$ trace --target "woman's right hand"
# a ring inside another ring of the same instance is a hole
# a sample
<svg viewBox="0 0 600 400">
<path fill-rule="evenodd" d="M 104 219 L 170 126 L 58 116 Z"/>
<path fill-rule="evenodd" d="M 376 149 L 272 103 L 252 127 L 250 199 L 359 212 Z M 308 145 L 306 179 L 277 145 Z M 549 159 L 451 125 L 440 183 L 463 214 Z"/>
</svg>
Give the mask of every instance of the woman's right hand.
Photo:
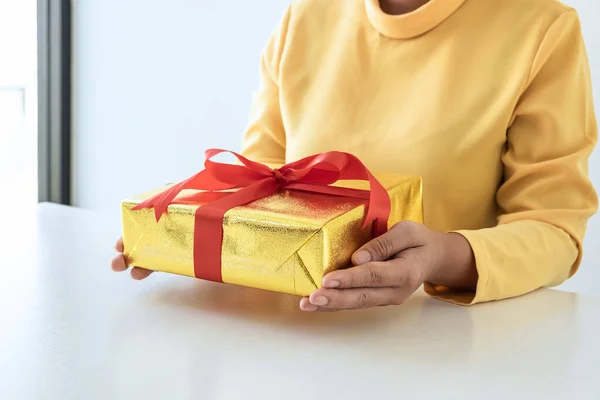
<svg viewBox="0 0 600 400">
<path fill-rule="evenodd" d="M 113 271 L 120 272 L 127 271 L 128 267 L 126 263 L 125 257 L 123 254 L 124 249 L 122 237 L 118 239 L 114 249 L 119 253 L 112 261 L 111 264 Z M 141 280 L 147 278 L 153 271 L 137 267 L 133 267 L 131 271 L 131 275 L 133 279 L 137 280 Z"/>
</svg>

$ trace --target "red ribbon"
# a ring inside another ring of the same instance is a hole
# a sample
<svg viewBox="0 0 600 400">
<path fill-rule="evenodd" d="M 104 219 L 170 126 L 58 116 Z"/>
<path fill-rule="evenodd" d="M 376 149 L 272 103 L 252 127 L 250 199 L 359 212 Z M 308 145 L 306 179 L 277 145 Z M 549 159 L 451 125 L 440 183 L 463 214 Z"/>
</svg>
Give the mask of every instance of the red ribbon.
<svg viewBox="0 0 600 400">
<path fill-rule="evenodd" d="M 179 203 L 175 199 L 183 189 L 203 190 L 184 202 L 209 202 L 198 208 L 195 215 L 194 240 L 194 270 L 196 277 L 207 280 L 222 282 L 221 267 L 221 250 L 223 235 L 223 217 L 229 209 L 254 201 L 272 194 L 281 189 L 292 189 L 368 200 L 366 216 L 363 223 L 363 228 L 372 223 L 373 235 L 378 236 L 386 232 L 391 205 L 388 193 L 359 159 L 351 154 L 335 151 L 314 155 L 285 165 L 278 169 L 273 169 L 263 164 L 252 161 L 234 152 L 216 149 L 206 150 L 205 169 L 189 178 L 140 203 L 133 210 L 153 208 L 157 221 L 167 211 L 170 204 Z M 340 180 L 362 180 L 370 182 L 370 191 L 328 186 Z M 221 153 L 231 153 L 240 161 L 242 165 L 226 164 L 212 161 L 211 158 Z"/>
</svg>

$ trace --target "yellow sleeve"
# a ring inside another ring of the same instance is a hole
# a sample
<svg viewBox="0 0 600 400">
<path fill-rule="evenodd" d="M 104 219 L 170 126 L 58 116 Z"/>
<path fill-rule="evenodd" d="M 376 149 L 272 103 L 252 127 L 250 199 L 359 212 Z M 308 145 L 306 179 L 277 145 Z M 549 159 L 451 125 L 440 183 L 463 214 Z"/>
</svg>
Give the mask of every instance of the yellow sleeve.
<svg viewBox="0 0 600 400">
<path fill-rule="evenodd" d="M 515 109 L 512 122 L 507 132 L 506 150 L 503 156 L 504 180 L 497 193 L 497 201 L 501 213 L 496 228 L 468 231 L 459 231 L 470 243 L 475 256 L 479 278 L 475 293 L 463 293 L 447 288 L 425 284 L 425 290 L 433 296 L 460 304 L 470 304 L 519 296 L 539 288 L 558 285 L 573 275 L 579 266 L 582 256 L 582 243 L 588 219 L 597 211 L 598 199 L 588 177 L 588 159 L 597 141 L 598 135 L 593 103 L 589 66 L 577 12 L 570 10 L 561 15 L 550 28 L 545 36 L 534 59 L 529 80 Z"/>
<path fill-rule="evenodd" d="M 273 164 L 285 164 L 285 157 L 286 139 L 280 106 L 279 91 L 279 73 L 282 55 L 285 48 L 286 39 L 291 11 L 291 5 L 286 11 L 282 21 L 277 29 L 268 41 L 261 58 L 260 86 L 254 94 L 253 103 L 251 109 L 248 127 L 243 137 L 242 148 L 242 154 L 247 157 L 256 161 Z"/>
</svg>

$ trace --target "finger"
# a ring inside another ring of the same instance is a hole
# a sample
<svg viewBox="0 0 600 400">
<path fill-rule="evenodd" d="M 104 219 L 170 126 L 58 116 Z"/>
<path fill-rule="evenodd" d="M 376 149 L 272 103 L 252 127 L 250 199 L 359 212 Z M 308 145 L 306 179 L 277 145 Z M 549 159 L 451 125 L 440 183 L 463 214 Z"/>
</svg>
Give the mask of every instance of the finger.
<svg viewBox="0 0 600 400">
<path fill-rule="evenodd" d="M 124 271 L 128 269 L 128 267 L 126 264 L 124 256 L 121 254 L 119 254 L 112 259 L 111 263 L 111 267 L 113 271 L 120 272 Z"/>
<path fill-rule="evenodd" d="M 375 261 L 385 261 L 398 253 L 409 248 L 421 245 L 419 238 L 423 225 L 409 221 L 403 221 L 395 226 L 383 235 L 373 239 L 354 253 L 352 257 L 352 261 L 354 265 L 360 265 Z"/>
<path fill-rule="evenodd" d="M 131 277 L 135 280 L 141 280 L 147 278 L 153 271 L 141 268 L 135 267 L 131 270 Z"/>
<path fill-rule="evenodd" d="M 311 312 L 334 312 L 339 310 L 334 309 L 330 309 L 323 307 L 316 306 L 311 304 L 308 297 L 303 297 L 300 301 L 300 308 L 302 311 Z"/>
<path fill-rule="evenodd" d="M 322 286 L 326 288 L 335 288 L 340 289 L 357 288 L 397 287 L 402 285 L 403 281 L 403 269 L 402 263 L 398 260 L 389 260 L 391 261 L 374 262 L 349 268 L 347 269 L 334 271 L 326 275 L 322 281 Z"/>
<path fill-rule="evenodd" d="M 412 292 L 398 288 L 366 288 L 356 289 L 320 289 L 312 293 L 309 298 L 310 303 L 319 307 L 334 309 L 358 309 L 389 305 L 395 305 L 402 304 Z"/>
<path fill-rule="evenodd" d="M 115 246 L 115 250 L 120 253 L 122 253 L 124 250 L 123 240 L 122 237 L 120 237 L 117 242 Z"/>
</svg>

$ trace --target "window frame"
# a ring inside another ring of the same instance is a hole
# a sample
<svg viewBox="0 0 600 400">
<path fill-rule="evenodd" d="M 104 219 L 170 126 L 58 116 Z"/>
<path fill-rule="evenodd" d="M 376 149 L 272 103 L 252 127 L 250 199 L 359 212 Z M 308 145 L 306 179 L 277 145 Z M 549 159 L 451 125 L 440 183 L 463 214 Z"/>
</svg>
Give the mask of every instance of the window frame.
<svg viewBox="0 0 600 400">
<path fill-rule="evenodd" d="M 72 114 L 71 107 L 72 69 L 71 65 L 72 57 L 72 5 L 70 0 L 37 0 L 38 78 L 38 201 L 71 205 L 71 154 L 72 134 L 71 129 Z"/>
</svg>

